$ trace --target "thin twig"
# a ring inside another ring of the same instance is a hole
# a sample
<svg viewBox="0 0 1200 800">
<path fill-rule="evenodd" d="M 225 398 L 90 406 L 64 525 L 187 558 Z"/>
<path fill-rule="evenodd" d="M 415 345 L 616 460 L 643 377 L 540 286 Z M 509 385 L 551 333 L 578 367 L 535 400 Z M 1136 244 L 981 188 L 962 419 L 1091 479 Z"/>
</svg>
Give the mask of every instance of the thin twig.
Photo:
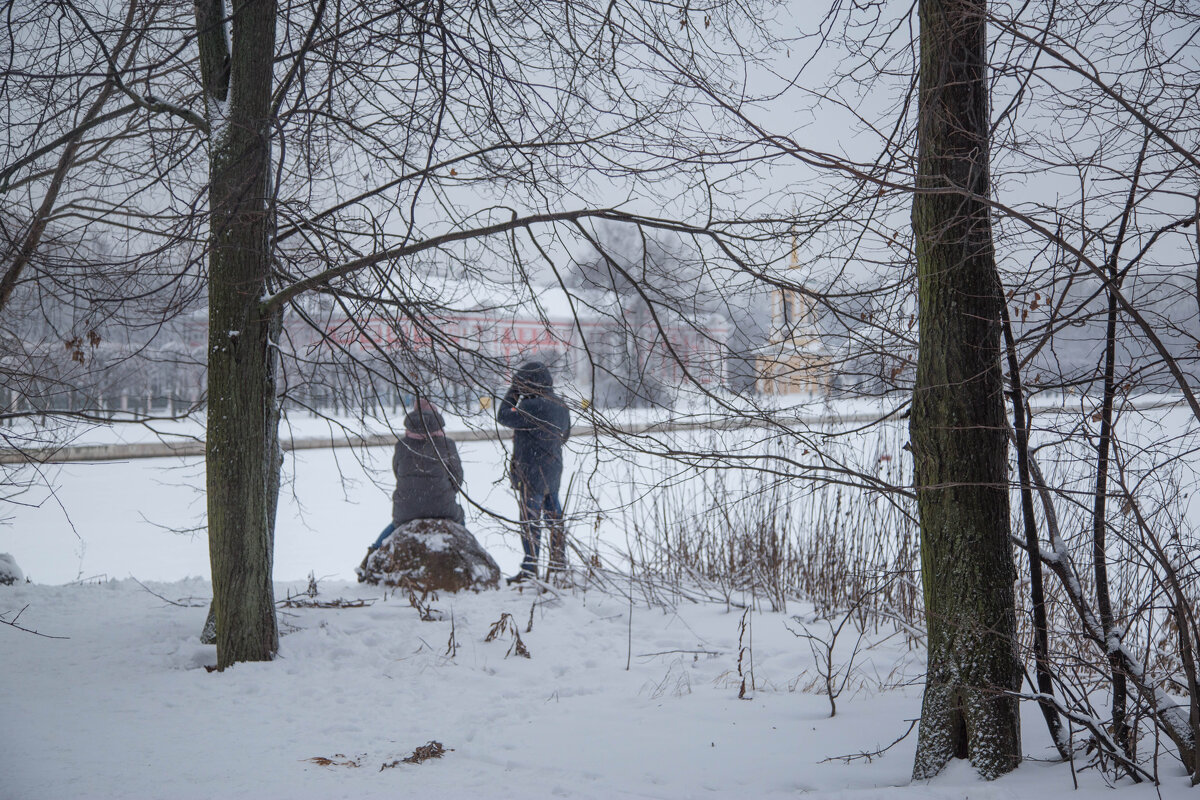
<svg viewBox="0 0 1200 800">
<path fill-rule="evenodd" d="M 63 636 L 58 636 L 42 633 L 36 630 L 27 628 L 16 623 L 23 612 L 30 606 L 27 604 L 19 610 L 11 621 L 4 618 L 10 611 L 0 615 L 0 622 L 21 631 L 45 638 L 54 639 L 68 639 L 71 637 Z"/>
<path fill-rule="evenodd" d="M 184 598 L 178 601 L 171 600 L 160 594 L 150 589 L 135 577 L 130 574 L 130 578 L 148 593 L 173 606 L 188 608 L 207 606 L 211 601 L 210 599 L 201 600 L 194 598 Z M 184 600 L 191 601 L 193 602 L 184 602 Z"/>
</svg>

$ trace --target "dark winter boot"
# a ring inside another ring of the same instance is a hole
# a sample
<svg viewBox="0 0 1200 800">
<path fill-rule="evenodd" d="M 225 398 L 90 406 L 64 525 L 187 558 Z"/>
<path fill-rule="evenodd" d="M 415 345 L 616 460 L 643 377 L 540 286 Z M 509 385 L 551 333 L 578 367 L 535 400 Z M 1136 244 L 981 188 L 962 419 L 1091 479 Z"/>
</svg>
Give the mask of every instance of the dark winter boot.
<svg viewBox="0 0 1200 800">
<path fill-rule="evenodd" d="M 506 584 L 511 586 L 515 584 L 519 585 L 534 580 L 536 576 L 524 569 L 517 574 L 506 579 Z"/>
</svg>

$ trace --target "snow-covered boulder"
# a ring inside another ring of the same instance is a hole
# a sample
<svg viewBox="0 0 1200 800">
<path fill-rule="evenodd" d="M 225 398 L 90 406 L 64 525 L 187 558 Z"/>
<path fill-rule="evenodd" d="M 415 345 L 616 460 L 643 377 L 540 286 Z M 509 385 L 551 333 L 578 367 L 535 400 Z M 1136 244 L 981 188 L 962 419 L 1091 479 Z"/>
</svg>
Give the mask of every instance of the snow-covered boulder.
<svg viewBox="0 0 1200 800">
<path fill-rule="evenodd" d="M 447 519 L 418 519 L 406 523 L 397 528 L 376 551 L 370 552 L 356 571 L 361 582 L 410 588 L 420 591 L 448 591 L 494 589 L 499 587 L 500 571 L 496 563 L 465 527 Z"/>
<path fill-rule="evenodd" d="M 25 577 L 11 554 L 4 553 L 0 553 L 0 585 L 10 585 L 22 581 Z"/>
</svg>

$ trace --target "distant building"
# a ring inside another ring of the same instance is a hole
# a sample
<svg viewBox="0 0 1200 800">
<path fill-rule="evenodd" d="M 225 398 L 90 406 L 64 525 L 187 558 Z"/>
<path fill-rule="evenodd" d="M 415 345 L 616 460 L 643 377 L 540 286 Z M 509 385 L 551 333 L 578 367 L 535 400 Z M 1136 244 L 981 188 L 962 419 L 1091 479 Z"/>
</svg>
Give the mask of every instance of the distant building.
<svg viewBox="0 0 1200 800">
<path fill-rule="evenodd" d="M 828 392 L 833 381 L 829 355 L 821 340 L 811 299 L 801 292 L 791 288 L 776 287 L 771 293 L 771 321 L 767 342 L 756 361 L 757 382 L 756 387 L 759 393 L 769 395 L 815 394 Z M 794 239 L 789 266 L 791 283 L 799 285 L 800 265 Z"/>
<path fill-rule="evenodd" d="M 339 412 L 407 404 L 416 386 L 448 405 L 476 409 L 482 397 L 503 393 L 518 364 L 535 358 L 549 364 L 558 385 L 575 398 L 606 406 L 669 404 L 688 386 L 719 390 L 726 385 L 728 322 L 716 315 L 694 320 L 660 307 L 649 310 L 611 292 L 531 286 L 427 280 L 411 298 L 355 306 L 318 298 L 287 311 L 278 344 L 282 359 L 281 387 L 288 405 Z M 65 343 L 56 339 L 6 342 L 0 357 L 0 373 L 29 375 L 22 385 L 0 387 L 0 409 L 19 411 L 95 409 L 141 415 L 178 413 L 203 403 L 209 334 L 207 312 L 199 309 L 158 329 L 158 336 L 135 342 L 80 338 Z"/>
<path fill-rule="evenodd" d="M 448 283 L 426 287 L 435 298 L 395 314 L 359 314 L 334 304 L 285 318 L 282 343 L 286 371 L 300 370 L 308 376 L 289 382 L 292 395 L 301 387 L 307 401 L 318 406 L 344 402 L 328 395 L 367 392 L 363 381 L 349 378 L 375 362 L 376 368 L 366 369 L 373 393 L 391 403 L 408 394 L 404 386 L 387 387 L 387 375 L 394 368 L 450 404 L 474 404 L 483 394 L 503 392 L 514 368 L 525 360 L 538 359 L 550 365 L 558 385 L 569 388 L 571 394 L 604 405 L 636 404 L 648 397 L 664 403 L 690 382 L 711 390 L 725 387 L 729 325 L 719 316 L 691 321 L 659 308 L 657 315 L 638 314 L 613 294 L 556 288 Z M 207 333 L 206 326 L 195 330 L 192 345 L 201 353 Z"/>
</svg>

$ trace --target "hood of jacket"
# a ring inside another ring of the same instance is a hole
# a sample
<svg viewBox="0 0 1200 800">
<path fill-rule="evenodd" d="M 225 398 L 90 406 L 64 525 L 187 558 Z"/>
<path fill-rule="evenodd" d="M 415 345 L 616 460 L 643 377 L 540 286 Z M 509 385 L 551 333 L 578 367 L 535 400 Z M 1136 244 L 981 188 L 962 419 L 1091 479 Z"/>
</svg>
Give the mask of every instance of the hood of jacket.
<svg viewBox="0 0 1200 800">
<path fill-rule="evenodd" d="M 549 368 L 543 363 L 539 361 L 530 361 L 520 366 L 514 376 L 514 384 L 520 392 L 527 394 L 540 395 L 549 393 L 553 386 L 553 379 Z"/>
</svg>

